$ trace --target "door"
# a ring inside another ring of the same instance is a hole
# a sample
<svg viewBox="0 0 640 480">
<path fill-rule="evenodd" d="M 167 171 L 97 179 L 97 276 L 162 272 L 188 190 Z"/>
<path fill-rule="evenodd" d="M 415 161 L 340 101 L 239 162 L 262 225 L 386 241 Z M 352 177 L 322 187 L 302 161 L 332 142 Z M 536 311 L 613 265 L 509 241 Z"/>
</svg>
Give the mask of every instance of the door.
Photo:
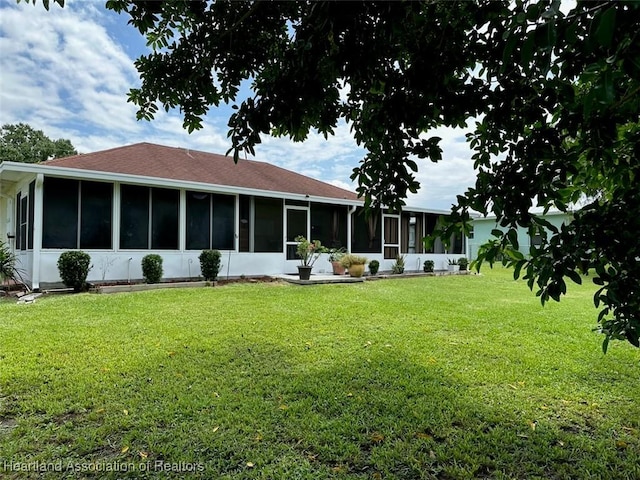
<svg viewBox="0 0 640 480">
<path fill-rule="evenodd" d="M 295 240 L 296 237 L 301 236 L 309 239 L 310 221 L 309 208 L 300 206 L 286 206 L 285 227 L 286 236 L 285 237 L 285 249 L 286 253 L 285 270 L 286 273 L 293 273 L 297 274 L 297 267 L 300 263 L 300 259 L 296 254 L 298 244 Z"/>
</svg>

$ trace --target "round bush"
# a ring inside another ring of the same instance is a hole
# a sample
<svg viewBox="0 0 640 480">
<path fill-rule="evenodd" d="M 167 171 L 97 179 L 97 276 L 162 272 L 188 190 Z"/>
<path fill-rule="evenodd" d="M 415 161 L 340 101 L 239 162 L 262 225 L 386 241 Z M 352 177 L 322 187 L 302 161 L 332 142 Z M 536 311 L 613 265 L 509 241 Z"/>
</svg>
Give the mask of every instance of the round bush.
<svg viewBox="0 0 640 480">
<path fill-rule="evenodd" d="M 90 255 L 82 251 L 66 251 L 61 254 L 57 263 L 59 274 L 65 286 L 72 288 L 77 292 L 83 291 L 87 289 L 86 279 L 91 266 L 91 259 Z"/>
<path fill-rule="evenodd" d="M 142 270 L 144 279 L 146 283 L 159 283 L 163 275 L 163 260 L 161 256 L 157 254 L 149 254 L 144 256 L 142 260 Z"/>
<path fill-rule="evenodd" d="M 216 281 L 221 265 L 221 255 L 220 251 L 216 250 L 203 250 L 199 257 L 202 275 L 206 281 Z"/>
<path fill-rule="evenodd" d="M 375 260 L 373 260 L 369 262 L 369 270 L 372 275 L 376 275 L 378 273 L 380 264 L 379 261 Z"/>
</svg>

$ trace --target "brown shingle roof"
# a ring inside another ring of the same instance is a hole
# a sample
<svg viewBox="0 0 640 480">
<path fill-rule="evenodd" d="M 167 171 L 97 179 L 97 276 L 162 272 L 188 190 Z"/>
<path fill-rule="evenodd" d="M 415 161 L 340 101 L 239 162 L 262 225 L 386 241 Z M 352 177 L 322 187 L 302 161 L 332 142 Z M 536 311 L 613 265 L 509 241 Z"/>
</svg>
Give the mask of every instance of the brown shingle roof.
<svg viewBox="0 0 640 480">
<path fill-rule="evenodd" d="M 215 185 L 234 186 L 262 190 L 340 199 L 357 200 L 357 194 L 268 163 L 241 159 L 236 165 L 231 157 L 199 151 L 164 146 L 148 143 L 139 143 L 113 149 L 46 161 L 45 165 L 121 174 L 135 175 L 204 183 Z"/>
</svg>

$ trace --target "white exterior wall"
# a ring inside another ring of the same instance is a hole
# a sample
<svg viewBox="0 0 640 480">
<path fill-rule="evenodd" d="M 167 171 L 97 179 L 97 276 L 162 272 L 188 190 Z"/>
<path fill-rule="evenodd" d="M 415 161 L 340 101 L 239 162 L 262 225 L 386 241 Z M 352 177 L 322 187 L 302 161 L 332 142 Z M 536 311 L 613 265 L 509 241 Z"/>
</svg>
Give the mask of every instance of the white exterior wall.
<svg viewBox="0 0 640 480">
<path fill-rule="evenodd" d="M 187 252 L 165 251 L 123 251 L 83 250 L 91 256 L 91 269 L 88 276 L 88 282 L 140 281 L 143 277 L 141 263 L 144 256 L 152 253 L 160 255 L 163 259 L 163 278 L 170 279 L 197 279 L 201 274 L 199 257 L 200 251 Z M 227 252 L 223 251 L 221 261 L 220 280 L 227 277 L 271 275 L 283 274 L 284 253 L 273 253 Z M 40 269 L 40 280 L 41 288 L 46 288 L 50 285 L 61 283 L 57 267 L 57 262 L 60 255 L 64 250 L 43 250 L 41 254 Z"/>
</svg>

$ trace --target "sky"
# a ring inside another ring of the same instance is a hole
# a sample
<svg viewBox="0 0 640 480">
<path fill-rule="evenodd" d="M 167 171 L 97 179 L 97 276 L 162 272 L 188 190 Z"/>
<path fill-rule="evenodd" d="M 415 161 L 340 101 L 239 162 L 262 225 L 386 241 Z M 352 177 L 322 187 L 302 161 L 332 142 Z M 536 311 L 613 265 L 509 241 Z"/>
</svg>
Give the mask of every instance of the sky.
<svg viewBox="0 0 640 480">
<path fill-rule="evenodd" d="M 40 0 L 35 5 L 13 0 L 0 0 L 0 125 L 26 123 L 53 139 L 68 138 L 80 153 L 88 153 L 140 142 L 147 142 L 223 154 L 229 149 L 227 121 L 231 113 L 230 105 L 212 109 L 206 117 L 203 129 L 189 134 L 182 127 L 182 117 L 178 111 L 165 112 L 161 109 L 152 122 L 136 120 L 136 107 L 126 101 L 129 89 L 139 86 L 140 80 L 133 61 L 150 50 L 141 34 L 127 23 L 129 17 L 106 10 L 103 0 L 66 0 L 64 9 L 52 3 L 49 11 L 45 10 Z M 342 122 L 327 141 L 321 135 L 311 134 L 305 142 L 295 143 L 286 138 L 263 137 L 263 143 L 257 146 L 254 160 L 265 161 L 353 191 L 356 186 L 348 177 L 366 153 L 354 140 L 347 125 Z M 418 160 L 419 171 L 416 175 L 422 189 L 405 201 L 410 206 L 447 211 L 456 198 L 476 182 L 471 152 L 465 140 L 465 130 L 441 128 L 428 133 L 442 138 L 443 160 L 436 165 L 426 160 Z"/>
</svg>

